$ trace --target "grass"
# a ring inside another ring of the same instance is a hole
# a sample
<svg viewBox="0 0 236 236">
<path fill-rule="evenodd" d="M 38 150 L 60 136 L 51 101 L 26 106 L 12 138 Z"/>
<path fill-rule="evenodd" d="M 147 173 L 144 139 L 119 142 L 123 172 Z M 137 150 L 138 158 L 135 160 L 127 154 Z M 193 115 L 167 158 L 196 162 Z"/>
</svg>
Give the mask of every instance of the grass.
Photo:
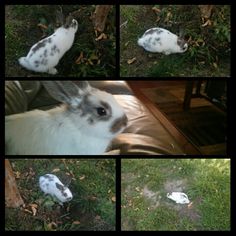
<svg viewBox="0 0 236 236">
<path fill-rule="evenodd" d="M 122 195 L 121 199 L 122 205 L 122 218 L 121 222 L 123 230 L 149 230 L 166 231 L 213 230 L 217 231 L 230 230 L 230 161 L 226 159 L 141 159 L 137 160 L 131 159 L 122 159 Z M 192 204 L 186 205 L 177 204 L 170 200 L 166 196 L 167 192 L 179 191 L 187 194 Z"/>
<path fill-rule="evenodd" d="M 17 184 L 26 207 L 19 209 L 12 209 L 6 208 L 5 219 L 5 230 L 54 230 L 58 231 L 91 230 L 115 230 L 115 160 L 99 159 L 95 160 L 89 159 L 84 160 L 78 159 L 36 159 L 34 160 L 26 159 L 20 160 L 11 160 L 11 164 L 17 177 Z M 68 174 L 73 178 L 69 187 L 73 195 L 73 200 L 67 203 L 62 207 L 49 196 L 45 196 L 38 186 L 38 177 L 47 173 L 53 173 L 59 177 L 64 184 L 68 178 Z M 31 204 L 37 204 L 37 212 L 34 217 L 31 212 Z"/>
<path fill-rule="evenodd" d="M 210 26 L 204 27 L 201 20 L 200 12 L 197 5 L 158 5 L 154 6 L 148 5 L 122 5 L 120 8 L 120 23 L 128 22 L 121 27 L 120 52 L 120 75 L 130 77 L 170 77 L 174 76 L 193 77 L 197 76 L 202 77 L 230 77 L 230 6 L 215 6 L 212 16 Z M 189 48 L 187 52 L 182 54 L 174 54 L 166 56 L 162 54 L 154 53 L 149 53 L 137 45 L 137 39 L 148 29 L 153 27 L 160 27 L 165 28 L 178 35 L 183 32 L 187 41 L 188 39 Z M 129 65 L 128 60 L 135 58 L 137 59 Z M 152 10 L 153 6 L 160 10 L 158 13 Z"/>
<path fill-rule="evenodd" d="M 94 30 L 92 21 L 90 17 L 95 10 L 95 5 L 62 5 L 63 12 L 66 16 L 70 13 L 77 11 L 76 18 L 79 24 L 77 34 L 76 32 L 74 43 L 71 48 L 62 58 L 56 67 L 59 71 L 56 77 L 60 76 L 81 77 L 106 77 L 115 75 L 116 60 L 115 57 L 116 45 L 115 41 L 116 37 L 115 32 L 115 8 L 113 7 L 108 16 L 106 27 L 104 32 L 107 36 L 107 39 L 95 41 L 96 37 Z M 5 7 L 5 76 L 10 77 L 16 76 L 23 77 L 33 77 L 37 76 L 44 77 L 55 77 L 55 76 L 43 73 L 37 73 L 26 70 L 18 65 L 18 58 L 27 54 L 30 48 L 42 38 L 43 32 L 36 26 L 42 18 L 46 21 L 46 25 L 49 26 L 56 21 L 55 12 L 59 9 L 59 5 L 10 5 Z M 75 62 L 79 57 L 83 52 L 83 59 L 78 63 Z M 47 32 L 48 37 L 53 32 Z"/>
</svg>

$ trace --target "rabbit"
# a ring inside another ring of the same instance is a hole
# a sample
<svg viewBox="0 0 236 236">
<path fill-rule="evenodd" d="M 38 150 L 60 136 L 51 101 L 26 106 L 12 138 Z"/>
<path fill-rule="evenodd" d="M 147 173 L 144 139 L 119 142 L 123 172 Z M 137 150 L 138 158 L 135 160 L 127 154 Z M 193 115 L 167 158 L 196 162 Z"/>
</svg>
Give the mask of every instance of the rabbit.
<svg viewBox="0 0 236 236">
<path fill-rule="evenodd" d="M 39 185 L 41 190 L 46 194 L 48 194 L 56 198 L 59 202 L 60 203 L 68 202 L 68 201 L 72 200 L 73 196 L 69 188 L 62 184 L 62 183 L 56 175 L 50 174 L 46 174 L 42 176 L 40 176 L 39 181 Z"/>
<path fill-rule="evenodd" d="M 178 205 L 178 203 L 183 204 L 189 204 L 190 202 L 187 195 L 185 193 L 179 192 L 172 192 L 171 194 L 167 193 L 167 197 L 172 200 L 176 202 Z"/>
<path fill-rule="evenodd" d="M 11 115 L 5 117 L 5 153 L 8 155 L 99 155 L 104 153 L 114 137 L 123 131 L 127 124 L 127 117 L 122 108 L 111 94 L 92 87 L 91 87 L 87 81 L 81 81 L 76 84 L 70 81 L 42 81 L 42 83 L 51 96 L 64 104 L 60 106 L 47 111 L 35 110 L 24 113 Z"/>
<path fill-rule="evenodd" d="M 68 22 L 63 26 L 59 27 L 53 34 L 46 38 L 41 40 L 37 43 L 32 46 L 29 52 L 26 57 L 22 57 L 18 59 L 20 65 L 25 68 L 32 71 L 39 72 L 43 72 L 48 73 L 53 75 L 57 74 L 57 70 L 55 67 L 64 54 L 70 49 L 72 45 L 74 40 L 75 34 L 78 28 L 78 22 L 74 19 L 72 19 L 70 25 Z"/>
<path fill-rule="evenodd" d="M 188 47 L 188 46 L 187 42 L 183 39 L 174 34 L 167 30 L 162 28 L 151 28 L 145 32 L 141 38 L 139 38 L 137 42 L 139 46 L 143 47 L 145 50 L 150 52 L 157 53 L 155 52 L 162 53 L 168 55 L 174 53 L 183 53 L 187 51 Z"/>
</svg>

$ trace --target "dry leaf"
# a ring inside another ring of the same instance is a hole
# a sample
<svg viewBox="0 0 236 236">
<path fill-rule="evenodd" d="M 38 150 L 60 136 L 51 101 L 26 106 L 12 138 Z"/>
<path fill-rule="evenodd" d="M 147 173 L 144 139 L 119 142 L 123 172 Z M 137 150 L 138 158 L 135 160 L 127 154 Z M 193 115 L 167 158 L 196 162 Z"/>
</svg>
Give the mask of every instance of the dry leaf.
<svg viewBox="0 0 236 236">
<path fill-rule="evenodd" d="M 78 179 L 83 180 L 85 179 L 85 175 L 82 176 Z"/>
<path fill-rule="evenodd" d="M 101 218 L 101 216 L 97 215 L 95 217 L 96 220 L 100 220 Z"/>
<path fill-rule="evenodd" d="M 77 64 L 81 64 L 83 61 L 83 52 L 81 52 L 79 57 L 77 59 L 75 63 Z"/>
<path fill-rule="evenodd" d="M 71 224 L 79 225 L 80 223 L 80 221 L 75 221 Z"/>
<path fill-rule="evenodd" d="M 107 39 L 107 35 L 105 33 L 101 33 L 95 40 L 95 41 L 99 41 L 103 39 Z"/>
<path fill-rule="evenodd" d="M 205 27 L 209 25 L 210 27 L 212 24 L 211 20 L 208 19 L 205 23 L 200 26 Z"/>
<path fill-rule="evenodd" d="M 215 63 L 213 63 L 214 68 L 216 68 L 217 70 L 218 66 L 216 63 Z"/>
<path fill-rule="evenodd" d="M 140 188 L 138 187 L 136 187 L 135 190 L 139 192 L 140 192 Z"/>
<path fill-rule="evenodd" d="M 108 192 L 108 194 L 111 193 L 111 189 L 109 189 Z"/>
<path fill-rule="evenodd" d="M 18 171 L 16 171 L 15 174 L 15 178 L 18 179 L 20 178 L 21 173 Z"/>
<path fill-rule="evenodd" d="M 49 28 L 45 25 L 41 23 L 40 22 L 37 26 L 44 29 L 48 29 Z"/>
<path fill-rule="evenodd" d="M 116 202 L 116 197 L 114 196 L 111 198 L 112 202 Z"/>
<path fill-rule="evenodd" d="M 129 40 L 128 42 L 126 42 L 124 46 L 127 47 L 130 42 Z"/>
<path fill-rule="evenodd" d="M 49 230 L 55 230 L 57 226 L 58 225 L 54 222 L 52 222 L 47 225 L 47 226 Z"/>
<path fill-rule="evenodd" d="M 58 168 L 54 169 L 53 168 L 52 173 L 60 172 L 59 171 L 61 170 Z"/>
<path fill-rule="evenodd" d="M 32 212 L 30 210 L 26 209 L 23 210 L 26 212 L 32 214 Z"/>
<path fill-rule="evenodd" d="M 156 14 L 157 12 L 157 14 L 161 12 L 161 10 L 159 8 L 155 7 L 152 8 L 152 9 Z"/>
<path fill-rule="evenodd" d="M 128 60 L 127 61 L 127 62 L 129 65 L 135 62 L 136 61 L 136 57 L 133 58 Z"/>
</svg>

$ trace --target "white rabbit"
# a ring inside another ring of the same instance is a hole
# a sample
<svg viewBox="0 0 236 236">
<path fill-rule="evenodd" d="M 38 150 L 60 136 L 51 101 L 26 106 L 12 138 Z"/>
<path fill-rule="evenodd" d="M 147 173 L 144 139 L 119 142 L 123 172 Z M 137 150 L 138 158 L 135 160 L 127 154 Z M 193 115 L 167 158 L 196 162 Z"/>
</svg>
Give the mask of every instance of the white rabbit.
<svg viewBox="0 0 236 236">
<path fill-rule="evenodd" d="M 144 33 L 142 37 L 138 39 L 138 45 L 141 46 L 147 51 L 157 53 L 155 52 L 162 53 L 168 55 L 174 53 L 183 53 L 188 49 L 188 45 L 185 40 L 181 38 L 167 30 L 162 28 L 151 28 Z"/>
<path fill-rule="evenodd" d="M 178 203 L 183 204 L 189 204 L 190 202 L 187 195 L 185 193 L 179 192 L 172 192 L 171 194 L 167 193 L 167 197 L 172 200 L 176 202 L 178 205 Z"/>
<path fill-rule="evenodd" d="M 57 198 L 60 203 L 66 202 L 72 200 L 73 196 L 69 188 L 62 184 L 62 183 L 56 175 L 50 174 L 45 174 L 44 176 L 40 176 L 39 181 L 39 185 L 41 190 L 46 194 L 48 194 L 52 196 L 53 197 Z"/>
<path fill-rule="evenodd" d="M 51 74 L 56 74 L 57 70 L 55 67 L 66 51 L 70 49 L 73 43 L 75 34 L 78 28 L 78 23 L 74 18 L 71 23 L 66 25 L 62 26 L 56 30 L 53 34 L 46 38 L 33 45 L 30 50 L 26 57 L 22 57 L 18 60 L 20 65 L 29 70 L 37 72 L 45 72 Z"/>
<path fill-rule="evenodd" d="M 103 154 L 106 150 L 111 141 L 115 136 L 123 131 L 127 124 L 127 118 L 122 107 L 120 106 L 112 95 L 103 91 L 94 88 L 89 85 L 87 81 L 77 82 L 78 86 L 70 81 L 42 81 L 42 83 L 53 98 L 65 104 L 47 111 L 35 110 L 24 113 L 7 116 L 5 118 L 5 145 L 6 149 L 5 153 L 9 155 L 96 155 Z"/>
</svg>

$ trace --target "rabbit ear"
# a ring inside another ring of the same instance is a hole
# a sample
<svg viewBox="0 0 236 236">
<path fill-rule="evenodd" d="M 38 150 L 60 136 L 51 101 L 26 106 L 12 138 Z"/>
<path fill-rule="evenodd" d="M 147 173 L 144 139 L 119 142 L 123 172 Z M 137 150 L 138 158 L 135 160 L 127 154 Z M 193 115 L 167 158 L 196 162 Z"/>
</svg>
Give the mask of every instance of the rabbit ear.
<svg viewBox="0 0 236 236">
<path fill-rule="evenodd" d="M 91 88 L 89 85 L 87 81 L 82 82 L 82 81 L 78 83 L 78 86 L 73 83 L 74 82 L 68 81 L 42 81 L 42 83 L 51 96 L 58 101 L 65 103 L 72 106 L 77 106 L 81 101 L 83 94 L 89 92 Z"/>
</svg>

